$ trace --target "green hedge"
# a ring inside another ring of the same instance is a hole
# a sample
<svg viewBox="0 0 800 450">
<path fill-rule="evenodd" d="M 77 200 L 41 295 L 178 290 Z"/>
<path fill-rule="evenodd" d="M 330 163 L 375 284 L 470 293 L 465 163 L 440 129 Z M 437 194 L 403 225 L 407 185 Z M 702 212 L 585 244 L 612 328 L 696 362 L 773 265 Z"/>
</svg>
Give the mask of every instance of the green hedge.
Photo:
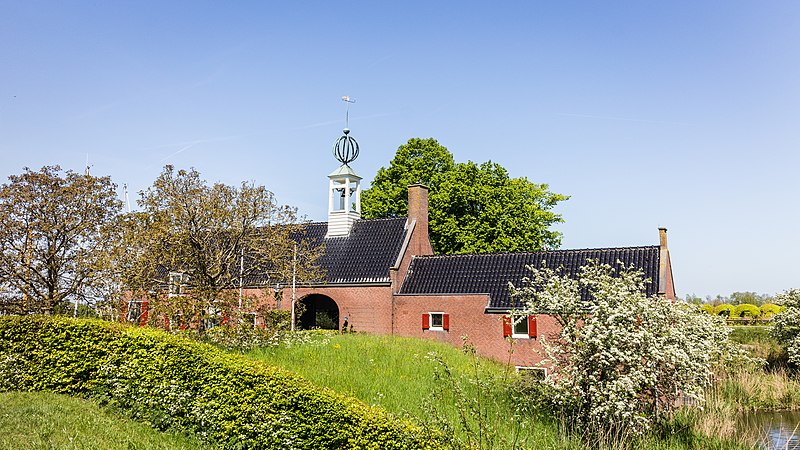
<svg viewBox="0 0 800 450">
<path fill-rule="evenodd" d="M 714 314 L 717 315 L 721 314 L 723 311 L 727 311 L 732 312 L 734 306 L 730 304 L 724 303 L 726 304 L 721 304 L 714 307 Z"/>
<path fill-rule="evenodd" d="M 735 306 L 731 313 L 731 318 L 757 318 L 761 316 L 761 309 L 757 306 L 752 304 L 744 303 Z"/>
<path fill-rule="evenodd" d="M 774 304 L 770 303 L 766 303 L 761 306 L 761 310 L 764 317 L 771 318 L 785 309 L 784 307 Z"/>
<path fill-rule="evenodd" d="M 30 317 L 0 317 L 0 390 L 45 391 L 95 397 L 121 407 L 136 419 L 149 421 L 156 428 L 185 430 L 196 434 L 206 441 L 229 448 L 368 449 L 401 449 L 436 448 L 438 439 L 419 427 L 355 400 L 316 386 L 289 372 L 156 330 L 131 327 L 99 321 L 36 316 Z"/>
</svg>

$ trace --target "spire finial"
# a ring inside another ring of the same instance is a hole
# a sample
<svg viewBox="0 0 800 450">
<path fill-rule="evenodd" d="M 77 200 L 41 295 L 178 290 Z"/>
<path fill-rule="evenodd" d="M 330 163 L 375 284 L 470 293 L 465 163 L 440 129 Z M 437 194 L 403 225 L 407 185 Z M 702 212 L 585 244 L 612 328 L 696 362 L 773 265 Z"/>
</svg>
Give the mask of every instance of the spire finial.
<svg viewBox="0 0 800 450">
<path fill-rule="evenodd" d="M 350 131 L 349 126 L 349 105 L 356 102 L 348 96 L 342 96 L 341 100 L 347 103 L 346 114 L 346 126 L 343 130 L 344 135 L 335 141 L 333 152 L 335 158 L 342 164 L 347 166 L 359 156 L 359 146 L 355 139 L 349 135 Z"/>
</svg>

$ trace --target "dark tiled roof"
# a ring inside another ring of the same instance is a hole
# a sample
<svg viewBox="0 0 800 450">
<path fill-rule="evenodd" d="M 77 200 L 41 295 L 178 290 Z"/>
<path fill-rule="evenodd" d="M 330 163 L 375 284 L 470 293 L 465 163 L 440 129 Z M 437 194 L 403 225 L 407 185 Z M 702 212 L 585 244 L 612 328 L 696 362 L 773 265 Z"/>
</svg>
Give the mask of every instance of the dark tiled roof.
<svg viewBox="0 0 800 450">
<path fill-rule="evenodd" d="M 618 260 L 629 266 L 643 271 L 646 277 L 653 281 L 647 285 L 647 295 L 653 295 L 657 292 L 659 272 L 659 246 L 641 247 L 546 251 L 529 253 L 498 253 L 463 255 L 421 256 L 413 258 L 400 294 L 460 294 L 477 293 L 490 295 L 489 309 L 506 309 L 520 307 L 510 297 L 508 283 L 512 282 L 515 286 L 521 286 L 522 279 L 532 274 L 525 266 L 541 267 L 543 263 L 552 268 L 562 268 L 563 272 L 575 278 L 581 266 L 585 265 L 589 259 L 597 259 L 601 263 L 617 267 Z"/>
<path fill-rule="evenodd" d="M 310 241 L 324 244 L 324 253 L 317 262 L 325 274 L 325 282 L 330 283 L 355 283 L 390 282 L 389 271 L 396 261 L 406 234 L 405 226 L 406 217 L 386 219 L 363 219 L 355 222 L 349 235 L 345 236 L 325 238 L 327 231 L 327 223 L 311 223 L 304 225 L 304 237 Z"/>
</svg>

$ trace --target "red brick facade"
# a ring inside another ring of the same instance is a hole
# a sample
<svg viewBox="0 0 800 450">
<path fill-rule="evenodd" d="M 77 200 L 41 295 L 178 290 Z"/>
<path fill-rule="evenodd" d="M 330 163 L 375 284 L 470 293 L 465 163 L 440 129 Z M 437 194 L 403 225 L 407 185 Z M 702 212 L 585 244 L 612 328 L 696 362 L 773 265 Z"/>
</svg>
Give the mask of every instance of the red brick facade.
<svg viewBox="0 0 800 450">
<path fill-rule="evenodd" d="M 305 286 L 296 288 L 296 300 L 302 303 L 312 295 L 323 295 L 334 301 L 338 308 L 339 330 L 347 323 L 347 328 L 357 332 L 395 335 L 436 340 L 460 347 L 465 341 L 474 346 L 479 355 L 522 367 L 536 366 L 544 357 L 541 339 L 554 340 L 560 329 L 553 316 L 536 315 L 534 336 L 515 337 L 507 336 L 509 328 L 503 329 L 506 314 L 486 311 L 490 300 L 488 294 L 427 294 L 423 295 L 399 294 L 413 257 L 433 254 L 428 235 L 428 188 L 421 185 L 409 186 L 409 213 L 406 225 L 407 234 L 395 263 L 389 269 L 390 283 Z M 668 251 L 666 247 L 666 229 L 660 231 L 661 244 L 659 293 L 674 299 L 674 289 Z M 283 288 L 280 309 L 289 311 L 292 296 L 291 288 Z M 430 327 L 431 313 L 443 313 L 445 324 L 443 328 Z M 269 306 L 279 307 L 271 297 L 267 302 Z"/>
</svg>

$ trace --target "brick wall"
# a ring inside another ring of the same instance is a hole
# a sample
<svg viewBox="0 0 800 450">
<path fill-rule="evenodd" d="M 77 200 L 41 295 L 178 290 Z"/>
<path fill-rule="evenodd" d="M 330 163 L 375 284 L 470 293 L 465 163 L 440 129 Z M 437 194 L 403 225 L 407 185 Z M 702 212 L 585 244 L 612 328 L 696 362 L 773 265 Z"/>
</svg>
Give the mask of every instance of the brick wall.
<svg viewBox="0 0 800 450">
<path fill-rule="evenodd" d="M 325 295 L 335 301 L 339 309 L 339 322 L 340 329 L 345 317 L 348 317 L 348 323 L 354 331 L 381 334 L 391 334 L 391 328 L 392 296 L 391 287 L 387 286 L 363 286 L 359 287 L 349 286 L 327 286 L 315 288 L 303 287 L 298 287 L 296 291 L 296 299 L 301 302 L 303 298 L 313 294 Z M 281 310 L 289 311 L 291 307 L 291 286 L 282 289 Z M 269 307 L 276 308 L 277 304 L 271 295 L 268 299 L 262 294 L 258 294 L 257 290 L 246 290 L 259 296 L 263 303 Z"/>
<path fill-rule="evenodd" d="M 509 350 L 513 350 L 510 356 L 511 364 L 517 366 L 532 366 L 538 363 L 543 357 L 540 338 L 512 339 L 513 347 L 503 335 L 503 314 L 487 314 L 483 312 L 488 302 L 488 296 L 480 294 L 468 294 L 464 295 L 437 295 L 433 296 L 419 295 L 398 295 L 394 296 L 395 333 L 404 336 L 424 338 L 445 342 L 457 347 L 462 346 L 462 336 L 467 336 L 470 343 L 475 346 L 479 355 L 491 358 L 504 363 L 509 361 Z M 422 330 L 422 315 L 430 312 L 442 312 L 449 315 L 449 331 Z M 548 339 L 553 339 L 560 329 L 552 317 L 540 315 L 537 319 L 538 336 L 546 335 Z"/>
</svg>

